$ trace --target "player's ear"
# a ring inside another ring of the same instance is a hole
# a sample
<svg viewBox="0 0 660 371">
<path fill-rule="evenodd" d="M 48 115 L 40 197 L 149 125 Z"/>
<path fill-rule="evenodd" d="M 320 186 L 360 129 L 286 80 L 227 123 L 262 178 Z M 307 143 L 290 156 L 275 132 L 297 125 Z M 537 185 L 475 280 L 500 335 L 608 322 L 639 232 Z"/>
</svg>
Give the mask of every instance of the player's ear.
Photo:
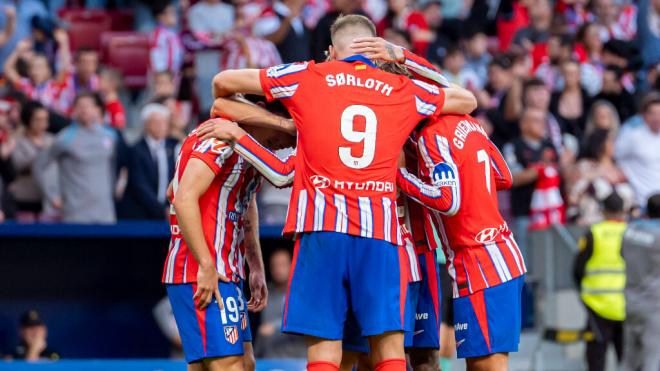
<svg viewBox="0 0 660 371">
<path fill-rule="evenodd" d="M 327 55 L 327 60 L 329 61 L 338 59 L 336 57 L 336 49 L 331 45 L 329 45 L 329 47 Z"/>
</svg>

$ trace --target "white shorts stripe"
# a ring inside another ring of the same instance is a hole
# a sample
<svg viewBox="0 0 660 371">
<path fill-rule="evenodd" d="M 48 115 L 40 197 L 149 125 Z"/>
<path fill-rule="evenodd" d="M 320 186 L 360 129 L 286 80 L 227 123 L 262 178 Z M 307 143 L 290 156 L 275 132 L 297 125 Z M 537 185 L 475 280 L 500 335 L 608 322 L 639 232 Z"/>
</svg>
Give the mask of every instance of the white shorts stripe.
<svg viewBox="0 0 660 371">
<path fill-rule="evenodd" d="M 298 195 L 298 206 L 297 213 L 296 232 L 303 232 L 304 230 L 306 217 L 307 207 L 307 190 L 301 190 Z"/>
<path fill-rule="evenodd" d="M 323 230 L 324 221 L 325 205 L 325 199 L 324 195 L 321 191 L 317 189 L 315 193 L 314 204 L 314 223 L 313 227 L 314 231 L 319 231 Z"/>
</svg>

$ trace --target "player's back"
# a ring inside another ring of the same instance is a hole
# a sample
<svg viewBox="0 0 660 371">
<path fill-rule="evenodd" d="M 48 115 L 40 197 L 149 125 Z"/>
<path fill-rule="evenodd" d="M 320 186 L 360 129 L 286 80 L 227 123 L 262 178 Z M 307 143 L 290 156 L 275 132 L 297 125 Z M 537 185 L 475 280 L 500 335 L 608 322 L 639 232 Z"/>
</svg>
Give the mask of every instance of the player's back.
<svg viewBox="0 0 660 371">
<path fill-rule="evenodd" d="M 435 87 L 421 82 L 415 83 L 406 77 L 383 72 L 365 58 L 357 56 L 344 60 L 316 64 L 312 62 L 274 67 L 262 74 L 262 84 L 270 98 L 280 98 L 291 114 L 298 130 L 298 151 L 294 184 L 294 194 L 284 232 L 294 232 L 328 230 L 381 239 L 393 242 L 397 236 L 396 230 L 395 203 L 396 159 L 409 133 L 421 119 L 434 114 L 444 100 L 444 93 Z"/>
<path fill-rule="evenodd" d="M 194 130 L 184 141 L 181 147 L 172 182 L 173 193 L 172 204 L 176 198 L 180 181 L 191 159 L 196 158 L 202 161 L 214 172 L 215 176 L 209 187 L 199 200 L 200 211 L 204 236 L 211 255 L 215 261 L 218 272 L 235 281 L 244 276 L 242 237 L 243 217 L 247 209 L 249 201 L 259 185 L 261 179 L 256 170 L 247 164 L 242 157 L 235 153 L 229 145 L 216 139 L 201 141 Z M 195 282 L 198 265 L 187 245 L 180 230 L 176 213 L 173 206 L 170 206 L 170 221 L 171 239 L 162 279 L 166 283 L 184 283 Z"/>
<path fill-rule="evenodd" d="M 437 225 L 443 226 L 440 230 L 443 246 L 447 253 L 450 272 L 457 282 L 455 294 L 481 289 L 505 282 L 524 273 L 525 268 L 522 256 L 508 228 L 499 211 L 497 190 L 510 187 L 511 175 L 504 160 L 479 123 L 468 115 L 443 115 L 424 127 L 420 133 L 419 143 L 421 176 L 427 181 L 433 180 L 437 184 L 457 182 L 457 190 L 452 196 L 460 198 L 457 208 L 448 215 L 434 214 Z"/>
</svg>

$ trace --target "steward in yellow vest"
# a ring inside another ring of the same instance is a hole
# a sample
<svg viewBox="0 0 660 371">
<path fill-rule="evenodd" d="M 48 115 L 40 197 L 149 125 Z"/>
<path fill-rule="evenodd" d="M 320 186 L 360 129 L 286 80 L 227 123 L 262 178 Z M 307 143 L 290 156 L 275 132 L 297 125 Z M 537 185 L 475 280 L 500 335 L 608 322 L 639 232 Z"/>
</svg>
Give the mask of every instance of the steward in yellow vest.
<svg viewBox="0 0 660 371">
<path fill-rule="evenodd" d="M 625 317 L 625 298 L 624 293 L 626 278 L 626 271 L 625 262 L 621 254 L 622 241 L 626 226 L 623 199 L 615 193 L 613 193 L 603 201 L 605 220 L 592 226 L 585 236 L 579 240 L 579 251 L 574 263 L 574 279 L 580 290 L 580 296 L 587 309 L 589 319 L 587 327 L 594 335 L 593 339 L 587 341 L 587 358 L 589 371 L 601 371 L 605 369 L 605 359 L 608 343 L 613 342 L 619 360 L 621 359 L 623 344 L 623 321 Z"/>
</svg>

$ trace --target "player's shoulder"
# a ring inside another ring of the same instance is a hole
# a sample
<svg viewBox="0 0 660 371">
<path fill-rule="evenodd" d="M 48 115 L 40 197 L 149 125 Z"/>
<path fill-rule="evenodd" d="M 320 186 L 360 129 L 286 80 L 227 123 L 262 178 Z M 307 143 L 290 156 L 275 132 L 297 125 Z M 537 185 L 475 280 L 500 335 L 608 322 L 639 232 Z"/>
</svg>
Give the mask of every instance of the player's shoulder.
<svg viewBox="0 0 660 371">
<path fill-rule="evenodd" d="M 293 75 L 298 75 L 302 76 L 306 72 L 314 70 L 316 65 L 314 61 L 304 61 L 300 62 L 287 63 L 274 66 L 265 69 L 265 73 L 266 77 L 271 78 L 282 78 L 286 76 Z"/>
</svg>

